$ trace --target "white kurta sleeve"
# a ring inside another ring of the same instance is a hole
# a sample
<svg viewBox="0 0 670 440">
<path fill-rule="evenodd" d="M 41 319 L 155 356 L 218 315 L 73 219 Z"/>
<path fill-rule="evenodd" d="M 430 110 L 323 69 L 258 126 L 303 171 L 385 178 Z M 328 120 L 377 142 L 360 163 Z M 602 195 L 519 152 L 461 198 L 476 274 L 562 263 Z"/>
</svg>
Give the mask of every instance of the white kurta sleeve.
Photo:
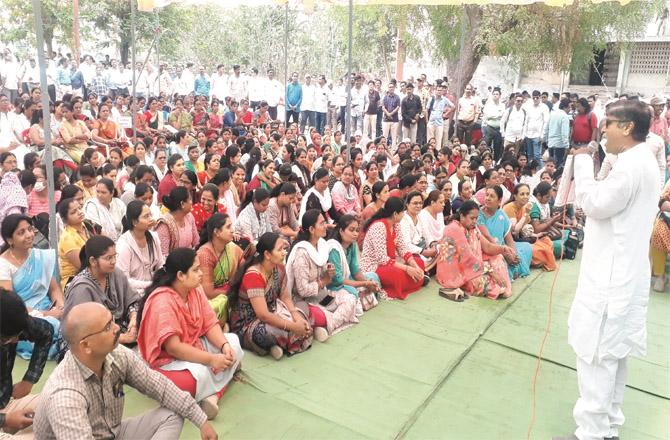
<svg viewBox="0 0 670 440">
<path fill-rule="evenodd" d="M 631 178 L 619 167 L 614 166 L 608 176 L 603 181 L 596 181 L 593 174 L 593 160 L 588 154 L 581 154 L 574 157 L 574 171 L 576 204 L 581 207 L 586 215 L 595 219 L 604 219 L 609 218 L 626 209 L 633 192 L 633 183 Z"/>
</svg>

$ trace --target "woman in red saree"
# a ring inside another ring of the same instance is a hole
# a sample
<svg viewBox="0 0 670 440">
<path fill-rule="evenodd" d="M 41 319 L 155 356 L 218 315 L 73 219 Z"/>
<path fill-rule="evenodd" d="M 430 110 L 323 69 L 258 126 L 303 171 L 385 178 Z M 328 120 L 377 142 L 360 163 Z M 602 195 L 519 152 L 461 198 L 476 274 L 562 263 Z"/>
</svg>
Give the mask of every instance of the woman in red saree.
<svg viewBox="0 0 670 440">
<path fill-rule="evenodd" d="M 477 224 L 479 208 L 476 202 L 471 199 L 463 203 L 453 221 L 445 227 L 443 238 L 438 245 L 438 256 L 436 278 L 441 287 L 439 295 L 454 301 L 460 302 L 472 295 L 477 296 L 485 296 L 490 299 L 507 298 L 512 295 L 512 289 L 506 262 L 503 255 L 513 250 L 506 246 L 502 246 L 488 241 L 479 231 Z"/>
<path fill-rule="evenodd" d="M 400 198 L 390 197 L 383 206 L 366 224 L 364 229 L 366 233 L 360 263 L 361 271 L 366 272 L 375 272 L 379 277 L 383 288 L 390 298 L 405 299 L 408 295 L 419 290 L 428 283 L 429 279 L 424 273 L 424 264 L 420 257 L 411 253 L 401 233 L 399 224 L 404 214 L 405 204 Z"/>
</svg>

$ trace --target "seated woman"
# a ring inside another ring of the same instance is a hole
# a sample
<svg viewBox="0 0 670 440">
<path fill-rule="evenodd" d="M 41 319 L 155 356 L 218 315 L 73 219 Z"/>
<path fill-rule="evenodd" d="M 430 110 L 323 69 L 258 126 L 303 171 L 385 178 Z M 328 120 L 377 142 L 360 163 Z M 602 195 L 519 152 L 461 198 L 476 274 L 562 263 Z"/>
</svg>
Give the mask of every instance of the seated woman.
<svg viewBox="0 0 670 440">
<path fill-rule="evenodd" d="M 445 223 L 443 212 L 445 204 L 445 194 L 438 190 L 433 190 L 428 194 L 423 203 L 423 208 L 418 215 L 418 219 L 426 239 L 428 245 L 434 242 L 438 242 L 442 239 Z"/>
<path fill-rule="evenodd" d="M 422 194 L 418 191 L 413 191 L 406 196 L 406 211 L 400 223 L 400 228 L 404 240 L 412 254 L 419 255 L 424 262 L 424 268 L 425 272 L 431 271 L 434 267 L 436 262 L 437 250 L 436 245 L 439 240 L 434 240 L 430 241 L 419 218 L 424 202 Z"/>
<path fill-rule="evenodd" d="M 167 255 L 173 250 L 179 247 L 195 248 L 199 241 L 199 237 L 194 218 L 191 211 L 193 205 L 188 190 L 182 186 L 173 188 L 168 195 L 164 197 L 162 203 L 170 211 L 159 218 L 155 229 L 160 241 L 161 250 L 163 255 Z"/>
<path fill-rule="evenodd" d="M 260 168 L 258 172 L 251 180 L 247 186 L 247 190 L 254 190 L 262 187 L 268 191 L 272 191 L 272 189 L 280 183 L 279 179 L 275 175 L 275 163 L 271 160 L 266 160 L 260 164 Z"/>
<path fill-rule="evenodd" d="M 452 202 L 452 210 L 456 212 L 463 202 L 467 200 L 473 199 L 474 192 L 473 191 L 473 184 L 469 179 L 465 179 L 458 182 L 457 186 L 458 194 Z"/>
<path fill-rule="evenodd" d="M 341 215 L 348 214 L 358 215 L 361 213 L 360 198 L 358 190 L 354 184 L 354 175 L 353 166 L 350 164 L 344 167 L 342 174 L 341 180 L 335 183 L 331 192 L 332 199 L 336 214 L 334 218 L 335 222 Z"/>
<path fill-rule="evenodd" d="M 55 251 L 51 249 L 34 249 L 33 244 L 35 236 L 34 228 L 29 217 L 19 214 L 11 214 L 4 219 L 0 230 L 4 243 L 0 251 L 0 288 L 14 291 L 23 301 L 31 316 L 41 318 L 49 322 L 53 330 L 53 336 L 52 345 L 49 351 L 49 356 L 52 360 L 57 357 L 60 322 L 64 305 L 63 293 L 57 280 L 56 261 Z M 20 340 L 17 346 L 17 354 L 25 359 L 30 359 L 33 351 L 33 343 L 25 340 Z"/>
<path fill-rule="evenodd" d="M 477 203 L 471 200 L 463 203 L 452 221 L 445 228 L 443 238 L 438 246 L 438 257 L 436 279 L 441 287 L 439 295 L 454 301 L 460 302 L 472 295 L 477 296 L 485 296 L 490 299 L 507 298 L 512 294 L 511 283 L 504 256 L 513 257 L 514 250 L 508 246 L 495 244 L 486 239 L 480 232 L 477 226 L 479 207 Z"/>
<path fill-rule="evenodd" d="M 286 240 L 290 242 L 297 237 L 299 226 L 294 211 L 293 207 L 295 203 L 297 190 L 295 185 L 291 183 L 284 183 L 276 186 L 272 191 L 270 201 L 266 213 L 268 222 L 273 232 L 278 233 Z"/>
<path fill-rule="evenodd" d="M 228 321 L 228 295 L 231 281 L 243 259 L 243 251 L 237 244 L 233 243 L 233 235 L 232 222 L 226 214 L 215 213 L 206 222 L 197 254 L 203 275 L 202 284 L 203 289 L 222 326 Z"/>
<path fill-rule="evenodd" d="M 556 258 L 561 258 L 564 243 L 568 238 L 570 233 L 569 229 L 564 229 L 562 233 L 560 221 L 564 218 L 561 212 L 551 215 L 551 208 L 549 202 L 552 195 L 552 185 L 547 182 L 540 182 L 535 188 L 533 192 L 534 198 L 532 202 L 532 207 L 529 214 L 531 223 L 535 233 L 546 233 L 548 239 L 552 241 L 553 247 L 553 253 Z"/>
<path fill-rule="evenodd" d="M 136 342 L 137 334 L 136 322 L 137 312 L 137 306 L 140 296 L 135 289 L 131 288 L 125 275 L 116 265 L 117 254 L 114 241 L 103 235 L 97 235 L 90 238 L 80 252 L 81 270 L 69 283 L 65 292 L 64 317 L 75 305 L 86 302 L 95 302 L 103 304 L 111 313 L 116 324 L 122 327 L 119 342 L 123 344 L 132 344 Z"/>
<path fill-rule="evenodd" d="M 287 289 L 293 296 L 295 304 L 308 316 L 312 317 L 315 330 L 315 338 L 321 342 L 328 336 L 340 331 L 357 322 L 356 311 L 357 299 L 344 289 L 331 291 L 326 288 L 332 281 L 335 274 L 335 269 L 332 263 L 328 263 L 329 249 L 325 239 L 327 229 L 325 219 L 319 210 L 308 210 L 303 216 L 301 224 L 302 228 L 294 243 L 286 265 L 287 275 Z M 324 326 L 327 332 L 324 336 L 323 332 Z"/>
<path fill-rule="evenodd" d="M 513 200 L 506 204 L 503 208 L 504 213 L 508 216 L 511 221 L 512 234 L 516 241 L 531 241 L 532 257 L 531 266 L 539 266 L 548 271 L 554 271 L 557 266 L 553 251 L 553 244 L 547 236 L 545 231 L 536 233 L 531 225 L 530 212 L 532 208 L 530 201 L 530 187 L 526 184 L 519 184 L 515 186 L 513 194 Z"/>
<path fill-rule="evenodd" d="M 499 184 L 498 173 L 493 167 L 484 171 L 481 178 L 483 182 L 482 187 L 475 193 L 474 198 L 479 205 L 484 205 L 485 201 L 486 193 L 486 189 Z M 503 185 L 503 187 L 503 193 L 505 190 Z"/>
<path fill-rule="evenodd" d="M 262 234 L 272 231 L 272 227 L 268 221 L 266 214 L 270 200 L 270 195 L 268 191 L 262 188 L 247 192 L 247 197 L 242 206 L 239 214 L 234 224 L 234 230 L 236 234 L 243 238 L 247 239 L 252 243 L 256 243 Z"/>
<path fill-rule="evenodd" d="M 62 103 L 62 111 L 63 119 L 59 128 L 59 133 L 63 141 L 63 148 L 75 163 L 79 163 L 84 151 L 88 146 L 88 142 L 91 136 L 89 129 L 83 121 L 76 119 L 73 113 L 74 109 L 72 103 Z"/>
<path fill-rule="evenodd" d="M 513 280 L 519 277 L 524 277 L 530 275 L 530 267 L 532 256 L 532 251 L 529 243 L 523 242 L 515 242 L 511 233 L 512 225 L 510 220 L 500 207 L 501 198 L 503 194 L 501 189 L 498 185 L 487 189 L 486 202 L 480 211 L 477 223 L 480 231 L 487 240 L 499 245 L 505 244 L 514 250 L 514 253 L 509 253 L 504 257 L 508 265 L 509 277 Z"/>
<path fill-rule="evenodd" d="M 328 223 L 330 223 L 331 215 L 335 212 L 330 192 L 328 188 L 328 177 L 329 173 L 325 168 L 320 168 L 314 173 L 313 180 L 313 186 L 306 191 L 302 198 L 300 212 L 298 218 L 298 222 L 301 222 L 304 214 L 307 210 L 316 209 L 320 211 Z"/>
<path fill-rule="evenodd" d="M 181 155 L 177 154 L 173 154 L 168 158 L 167 167 L 168 171 L 160 182 L 157 190 L 158 194 L 158 203 L 162 205 L 164 197 L 168 196 L 173 189 L 178 186 L 178 184 L 185 170 L 185 162 Z"/>
<path fill-rule="evenodd" d="M 261 236 L 255 248 L 256 252 L 247 258 L 239 268 L 231 285 L 229 300 L 231 304 L 230 321 L 232 331 L 238 335 L 244 348 L 249 349 L 260 355 L 265 355 L 269 352 L 278 361 L 285 353 L 289 356 L 306 350 L 313 344 L 312 327 L 305 312 L 295 306 L 286 285 L 286 275 L 284 263 L 288 242 L 275 233 L 267 232 Z"/>
<path fill-rule="evenodd" d="M 158 236 L 152 231 L 155 221 L 149 207 L 143 201 L 135 200 L 129 203 L 123 220 L 124 232 L 117 241 L 118 267 L 127 278 L 131 288 L 136 290 L 141 297 L 144 293 L 144 289 L 150 285 L 154 273 L 163 265 L 164 257 L 161 251 Z"/>
<path fill-rule="evenodd" d="M 213 153 L 206 153 L 204 160 L 204 170 L 197 173 L 199 184 L 203 186 L 212 180 L 220 169 L 220 162 L 221 158 L 219 154 Z"/>
<path fill-rule="evenodd" d="M 200 201 L 194 204 L 191 212 L 195 220 L 197 230 L 202 231 L 206 223 L 211 216 L 216 213 L 225 213 L 226 211 L 222 204 L 218 203 L 219 197 L 219 190 L 217 186 L 210 183 L 208 183 L 203 186 L 200 197 Z"/>
<path fill-rule="evenodd" d="M 357 242 L 359 231 L 359 222 L 355 216 L 346 213 L 338 221 L 332 234 L 332 238 L 327 242 L 330 249 L 328 260 L 335 268 L 335 273 L 330 283 L 325 287 L 332 292 L 343 289 L 358 298 L 357 315 L 378 305 L 378 301 L 375 294 L 381 290 L 381 284 L 378 276 L 375 272 L 364 273 L 360 270 L 359 259 L 359 251 Z M 379 296 L 386 296 L 383 292 Z"/>
<path fill-rule="evenodd" d="M 106 104 L 101 104 L 99 107 L 98 117 L 92 124 L 91 137 L 94 142 L 109 148 L 118 146 L 121 139 L 126 137 L 120 127 L 111 118 L 111 107 Z M 129 145 L 124 141 L 124 146 L 127 150 Z"/>
<path fill-rule="evenodd" d="M 360 264 L 361 268 L 364 272 L 375 272 L 379 276 L 382 286 L 390 298 L 404 299 L 410 294 L 416 292 L 429 282 L 429 278 L 424 275 L 424 263 L 418 255 L 414 255 L 409 248 L 400 229 L 400 223 L 405 213 L 405 204 L 400 198 L 390 197 L 382 209 L 373 215 L 364 226 L 365 236 Z"/>
<path fill-rule="evenodd" d="M 382 208 L 389 197 L 390 191 L 388 183 L 382 181 L 378 181 L 373 184 L 371 192 L 371 198 L 372 202 L 367 205 L 362 211 L 359 218 L 360 222 L 360 225 L 364 225 L 372 216 Z M 360 227 L 358 240 L 359 248 L 362 247 L 365 234 Z"/>
<path fill-rule="evenodd" d="M 240 346 L 238 336 L 230 333 L 224 334 L 201 286 L 202 274 L 196 253 L 193 249 L 177 248 L 168 255 L 164 267 L 158 271 L 140 303 L 138 325 L 138 346 L 142 356 L 150 366 L 170 379 L 181 389 L 190 393 L 200 404 L 209 420 L 218 414 L 218 401 L 238 368 L 244 354 Z"/>
<path fill-rule="evenodd" d="M 117 240 L 121 234 L 123 229 L 122 220 L 126 210 L 126 205 L 116 196 L 117 192 L 111 179 L 101 178 L 96 185 L 96 197 L 92 198 L 85 202 L 84 209 L 85 218 L 101 226 L 103 234 L 109 237 L 113 240 Z"/>
<path fill-rule="evenodd" d="M 100 227 L 86 220 L 82 208 L 81 202 L 73 198 L 68 198 L 60 201 L 57 207 L 58 214 L 61 219 L 64 226 L 62 233 L 59 238 L 58 247 L 58 251 L 61 281 L 61 289 L 64 290 L 68 282 L 77 274 L 81 267 L 81 262 L 79 258 L 80 251 L 88 239 L 95 235 L 100 233 Z"/>
</svg>

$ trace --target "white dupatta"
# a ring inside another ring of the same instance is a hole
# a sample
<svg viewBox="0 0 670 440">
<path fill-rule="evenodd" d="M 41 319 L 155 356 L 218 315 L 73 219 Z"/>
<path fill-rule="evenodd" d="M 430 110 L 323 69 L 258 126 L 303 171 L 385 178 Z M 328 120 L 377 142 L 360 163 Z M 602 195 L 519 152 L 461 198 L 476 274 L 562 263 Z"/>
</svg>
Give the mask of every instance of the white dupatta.
<svg viewBox="0 0 670 440">
<path fill-rule="evenodd" d="M 289 256 L 286 264 L 287 290 L 289 294 L 293 294 L 293 288 L 295 280 L 294 274 L 294 270 L 303 270 L 303 268 L 293 268 L 296 254 L 298 249 L 304 249 L 307 253 L 314 264 L 321 268 L 325 267 L 328 261 L 329 251 L 330 249 L 327 243 L 324 239 L 320 239 L 317 243 L 317 247 L 312 246 L 310 242 L 305 240 L 295 244 Z"/>
<path fill-rule="evenodd" d="M 310 196 L 313 194 L 318 198 L 323 212 L 327 212 L 331 209 L 332 205 L 332 200 L 329 188 L 325 188 L 324 194 L 319 193 L 314 187 L 311 187 L 305 194 L 302 199 L 301 204 L 299 215 L 298 222 L 301 222 L 303 216 L 306 211 L 307 202 Z"/>
</svg>

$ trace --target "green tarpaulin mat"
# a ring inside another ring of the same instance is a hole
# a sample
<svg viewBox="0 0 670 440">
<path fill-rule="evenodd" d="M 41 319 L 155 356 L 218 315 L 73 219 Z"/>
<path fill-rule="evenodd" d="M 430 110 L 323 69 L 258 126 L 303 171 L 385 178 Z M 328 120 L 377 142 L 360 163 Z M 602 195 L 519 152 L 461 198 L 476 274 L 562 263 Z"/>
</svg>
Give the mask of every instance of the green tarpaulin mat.
<svg viewBox="0 0 670 440">
<path fill-rule="evenodd" d="M 514 297 L 499 302 L 476 297 L 457 304 L 439 297 L 434 282 L 405 301 L 386 301 L 363 316 L 360 323 L 321 344 L 317 342 L 307 352 L 277 361 L 246 353 L 241 381 L 232 384 L 220 402 L 221 411 L 214 424 L 222 439 L 525 439 L 531 416 L 531 383 L 535 366 L 535 356 L 543 334 L 548 308 L 548 296 L 553 274 L 534 271 L 529 278 L 514 281 Z M 627 418 L 621 437 L 629 439 L 670 439 L 670 392 L 668 325 L 666 317 L 670 314 L 670 294 L 653 294 L 649 314 L 649 358 L 631 361 L 630 378 L 624 408 Z M 537 389 L 537 420 L 532 438 L 545 440 L 554 435 L 569 435 L 574 428 L 571 412 L 577 395 L 574 355 L 567 343 L 567 313 L 574 291 L 579 261 L 566 261 L 562 265 L 554 295 L 553 322 Z M 130 389 L 126 396 L 126 416 L 133 416 L 157 405 Z M 186 422 L 182 438 L 199 439 L 198 429 Z M 14 376 L 19 379 L 27 364 L 18 361 Z M 40 390 L 44 377 L 35 389 Z"/>
</svg>

